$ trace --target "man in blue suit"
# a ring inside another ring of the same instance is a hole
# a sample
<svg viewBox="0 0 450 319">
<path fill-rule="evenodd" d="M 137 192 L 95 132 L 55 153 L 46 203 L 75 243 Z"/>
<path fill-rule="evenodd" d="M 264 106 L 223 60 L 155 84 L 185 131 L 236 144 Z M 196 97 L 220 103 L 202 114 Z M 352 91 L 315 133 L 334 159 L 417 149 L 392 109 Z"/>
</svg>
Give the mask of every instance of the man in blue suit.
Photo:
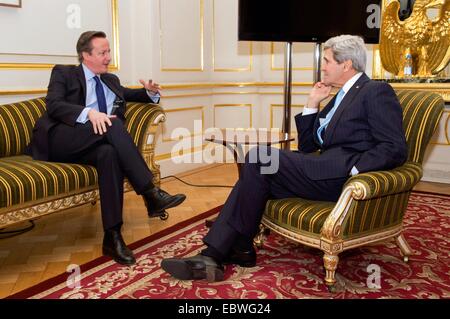
<svg viewBox="0 0 450 319">
<path fill-rule="evenodd" d="M 366 64 L 366 49 L 363 40 L 358 36 L 344 35 L 329 39 L 324 45 L 324 53 L 322 69 L 323 75 L 322 81 L 315 84 L 302 113 L 295 118 L 298 131 L 299 151 L 294 152 L 269 149 L 271 161 L 278 160 L 278 170 L 272 174 L 263 174 L 263 169 L 274 163 L 250 160 L 257 157 L 261 147 L 252 149 L 247 156 L 241 172 L 240 178 L 233 189 L 216 221 L 204 239 L 207 248 L 198 255 L 187 258 L 171 258 L 162 260 L 162 268 L 176 278 L 184 280 L 193 279 L 207 279 L 211 281 L 223 280 L 224 264 L 237 264 L 244 267 L 253 267 L 256 263 L 256 253 L 253 246 L 253 239 L 257 232 L 267 200 L 292 197 L 299 197 L 313 200 L 336 201 L 340 195 L 343 185 L 350 176 L 369 171 L 391 169 L 402 164 L 406 160 L 407 148 L 402 125 L 402 110 L 395 93 L 389 84 L 370 80 L 364 72 Z M 340 88 L 335 97 L 319 112 L 319 104 L 329 97 L 333 87 Z"/>
</svg>

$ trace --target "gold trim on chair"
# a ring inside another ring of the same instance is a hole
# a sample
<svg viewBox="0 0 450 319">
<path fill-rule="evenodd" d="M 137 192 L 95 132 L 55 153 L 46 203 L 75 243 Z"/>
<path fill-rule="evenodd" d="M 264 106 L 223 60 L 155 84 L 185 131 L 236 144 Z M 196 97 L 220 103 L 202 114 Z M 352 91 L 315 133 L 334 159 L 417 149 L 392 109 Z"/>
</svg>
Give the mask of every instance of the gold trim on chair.
<svg viewBox="0 0 450 319">
<path fill-rule="evenodd" d="M 443 112 L 444 101 L 438 94 L 425 92 L 396 91 L 403 109 L 403 124 L 408 147 L 408 160 L 403 165 L 389 170 L 362 173 L 352 177 L 345 184 L 338 200 L 335 204 L 328 202 L 313 201 L 299 198 L 294 198 L 271 200 L 267 203 L 265 212 L 262 219 L 262 225 L 290 240 L 309 246 L 318 248 L 324 252 L 323 262 L 326 271 L 325 282 L 331 288 L 336 282 L 335 274 L 339 260 L 339 254 L 345 250 L 389 239 L 395 239 L 406 263 L 412 251 L 402 234 L 403 227 L 402 222 L 412 188 L 420 181 L 423 172 L 422 163 L 426 147 L 435 131 Z M 263 228 L 255 241 L 261 247 L 265 232 Z"/>
<path fill-rule="evenodd" d="M 27 220 L 32 220 L 59 211 L 75 207 L 98 200 L 99 196 L 99 191 L 95 188 L 91 188 L 90 190 L 80 193 L 73 193 L 65 197 L 57 196 L 53 196 L 53 198 L 46 198 L 43 200 L 30 203 L 26 205 L 18 205 L 17 208 L 9 207 L 6 209 L 0 209 L 0 228 L 8 227 Z"/>
<path fill-rule="evenodd" d="M 6 191 L 6 198 L 2 199 L 3 206 L 0 210 L 0 228 L 7 227 L 24 221 L 38 218 L 51 213 L 94 202 L 99 199 L 99 194 L 96 173 L 92 167 L 88 170 L 80 164 L 54 163 L 48 163 L 36 161 L 22 153 L 30 139 L 30 133 L 36 121 L 46 109 L 43 97 L 31 100 L 3 105 L 1 107 L 2 112 L 0 120 L 3 124 L 2 129 L 8 138 L 4 139 L 2 146 L 2 176 L 10 176 L 9 180 L 2 177 L 2 186 Z M 160 181 L 159 167 L 154 160 L 155 137 L 160 123 L 165 122 L 165 114 L 160 106 L 149 103 L 130 103 L 126 113 L 127 123 L 127 128 L 154 176 L 154 183 L 158 185 Z M 129 192 L 132 188 L 128 181 L 124 181 L 124 189 Z M 83 179 L 79 178 L 74 167 L 77 167 Z M 51 193 L 47 190 L 51 187 L 56 188 Z M 58 188 L 58 181 L 65 186 Z M 73 176 L 71 183 L 68 172 Z M 42 187 L 42 192 L 37 191 L 38 187 Z M 50 193 L 58 194 L 46 196 Z M 59 180 L 58 174 L 62 175 Z"/>
<path fill-rule="evenodd" d="M 159 114 L 153 121 L 151 125 L 147 127 L 147 130 L 145 134 L 145 142 L 140 150 L 141 153 L 144 159 L 152 173 L 154 177 L 153 182 L 156 185 L 160 185 L 160 165 L 156 164 L 155 159 L 156 133 L 160 125 L 161 124 L 166 121 L 166 114 Z"/>
</svg>

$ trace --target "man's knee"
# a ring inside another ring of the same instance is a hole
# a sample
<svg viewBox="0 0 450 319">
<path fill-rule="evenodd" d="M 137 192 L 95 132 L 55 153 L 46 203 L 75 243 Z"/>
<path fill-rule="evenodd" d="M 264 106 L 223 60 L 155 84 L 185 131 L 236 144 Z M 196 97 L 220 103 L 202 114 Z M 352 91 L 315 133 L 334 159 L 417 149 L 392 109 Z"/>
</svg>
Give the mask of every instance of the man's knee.
<svg viewBox="0 0 450 319">
<path fill-rule="evenodd" d="M 113 160 L 114 161 L 118 159 L 117 153 L 114 147 L 110 144 L 101 144 L 101 145 L 97 147 L 97 160 L 100 162 L 104 161 L 104 162 Z"/>
<path fill-rule="evenodd" d="M 111 126 L 107 126 L 107 133 L 105 134 L 128 134 L 128 133 L 122 121 L 123 120 L 121 120 L 117 118 L 112 118 L 111 121 L 112 125 Z"/>
<path fill-rule="evenodd" d="M 260 168 L 260 173 L 265 174 L 273 174 L 277 172 L 279 167 L 279 149 L 268 146 L 263 145 L 259 145 L 251 149 L 250 149 L 246 156 L 244 165 L 249 169 L 249 167 Z"/>
<path fill-rule="evenodd" d="M 267 164 L 271 161 L 273 156 L 277 156 L 279 150 L 271 147 L 263 145 L 259 145 L 249 150 L 245 157 L 245 163 L 253 163 Z"/>
</svg>

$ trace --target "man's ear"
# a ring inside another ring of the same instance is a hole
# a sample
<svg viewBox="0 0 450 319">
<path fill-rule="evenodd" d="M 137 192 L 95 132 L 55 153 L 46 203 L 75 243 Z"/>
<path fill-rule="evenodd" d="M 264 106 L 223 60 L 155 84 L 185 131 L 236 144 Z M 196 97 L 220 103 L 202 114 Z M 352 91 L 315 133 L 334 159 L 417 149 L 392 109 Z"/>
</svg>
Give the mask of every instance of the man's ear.
<svg viewBox="0 0 450 319">
<path fill-rule="evenodd" d="M 82 52 L 83 60 L 86 60 L 90 55 L 88 52 Z"/>
<path fill-rule="evenodd" d="M 351 60 L 348 60 L 344 61 L 344 71 L 348 71 L 352 69 L 353 68 L 353 64 Z"/>
</svg>

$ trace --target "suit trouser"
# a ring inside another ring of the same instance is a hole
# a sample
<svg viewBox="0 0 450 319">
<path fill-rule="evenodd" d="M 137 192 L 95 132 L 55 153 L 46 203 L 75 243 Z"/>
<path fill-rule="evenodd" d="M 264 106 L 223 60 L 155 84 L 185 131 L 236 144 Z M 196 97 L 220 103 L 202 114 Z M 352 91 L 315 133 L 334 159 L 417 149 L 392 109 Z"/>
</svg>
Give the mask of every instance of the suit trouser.
<svg viewBox="0 0 450 319">
<path fill-rule="evenodd" d="M 98 175 L 98 181 L 100 194 L 103 228 L 108 229 L 122 224 L 123 188 L 124 176 L 128 178 L 130 183 L 138 194 L 142 194 L 147 189 L 153 186 L 152 182 L 153 176 L 121 120 L 112 118 L 112 127 L 107 126 L 107 132 L 102 135 L 95 134 L 91 122 L 84 124 L 77 124 L 73 127 L 65 124 L 59 124 L 53 128 L 49 136 L 50 154 L 50 160 L 56 162 L 77 163 L 91 165 L 96 168 Z"/>
<path fill-rule="evenodd" d="M 304 154 L 296 152 L 286 151 L 259 146 L 250 150 L 241 169 L 241 175 L 225 203 L 223 208 L 204 240 L 205 244 L 212 247 L 223 256 L 226 256 L 239 237 L 252 240 L 258 231 L 266 203 L 270 199 L 278 199 L 294 197 L 299 197 L 312 200 L 333 201 L 337 200 L 347 177 L 329 180 L 322 180 L 318 181 L 312 180 L 302 171 L 299 164 Z M 278 170 L 272 174 L 261 174 L 261 169 L 278 160 Z M 271 156 L 271 161 L 264 165 L 255 154 L 260 152 L 268 152 Z"/>
</svg>

